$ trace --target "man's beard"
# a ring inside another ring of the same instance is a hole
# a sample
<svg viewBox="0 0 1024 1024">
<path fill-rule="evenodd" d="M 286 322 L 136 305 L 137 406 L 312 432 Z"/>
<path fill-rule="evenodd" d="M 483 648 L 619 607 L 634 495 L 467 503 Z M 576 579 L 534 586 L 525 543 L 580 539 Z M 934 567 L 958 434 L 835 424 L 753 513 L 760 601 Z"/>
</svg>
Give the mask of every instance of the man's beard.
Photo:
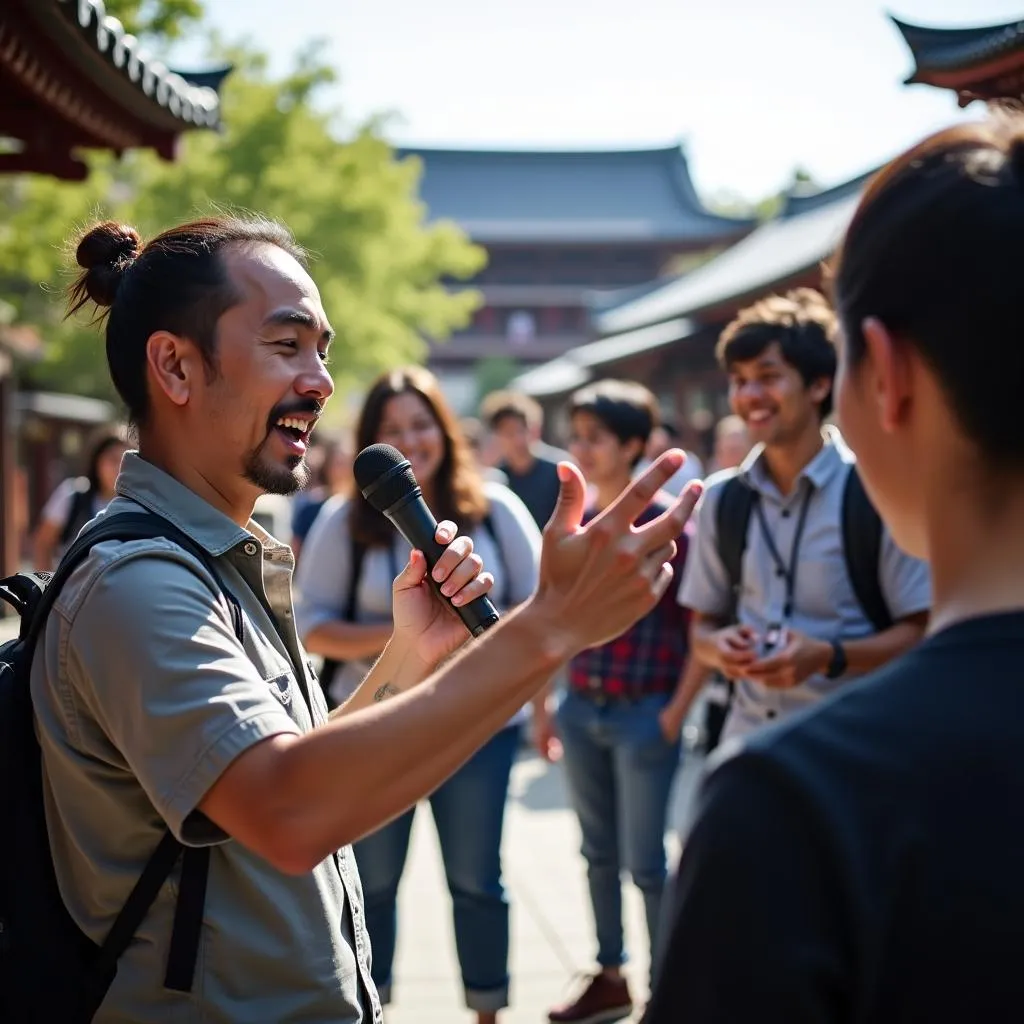
<svg viewBox="0 0 1024 1024">
<path fill-rule="evenodd" d="M 256 448 L 248 453 L 243 472 L 246 479 L 265 493 L 288 496 L 304 488 L 309 482 L 310 475 L 304 456 L 289 456 L 285 466 L 272 464 L 264 453 L 264 448 L 270 438 L 268 437 Z"/>
</svg>

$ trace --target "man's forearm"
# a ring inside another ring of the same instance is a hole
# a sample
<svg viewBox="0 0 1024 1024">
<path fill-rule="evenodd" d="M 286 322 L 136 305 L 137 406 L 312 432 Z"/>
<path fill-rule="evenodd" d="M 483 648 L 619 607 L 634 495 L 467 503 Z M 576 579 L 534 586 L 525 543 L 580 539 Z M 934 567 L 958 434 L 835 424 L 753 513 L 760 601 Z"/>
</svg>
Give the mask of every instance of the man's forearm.
<svg viewBox="0 0 1024 1024">
<path fill-rule="evenodd" d="M 304 647 L 311 653 L 335 660 L 361 660 L 376 657 L 381 654 L 392 633 L 392 623 L 372 624 L 353 623 L 337 620 L 323 623 L 310 630 L 303 640 Z"/>
<path fill-rule="evenodd" d="M 545 684 L 572 651 L 562 650 L 549 634 L 544 616 L 528 607 L 505 620 L 503 627 L 467 646 L 450 664 L 414 688 L 389 699 L 338 716 L 323 727 L 302 737 L 276 737 L 277 756 L 265 760 L 272 805 L 266 809 L 298 870 L 314 864 L 333 851 L 378 828 L 434 790 Z M 379 675 L 383 678 L 388 665 L 379 666 Z"/>
<path fill-rule="evenodd" d="M 669 707 L 682 719 L 688 714 L 695 699 L 702 689 L 710 674 L 710 669 L 695 657 L 690 656 L 682 672 L 676 689 L 670 701 Z"/>
<path fill-rule="evenodd" d="M 331 719 L 367 708 L 412 689 L 426 679 L 441 666 L 424 664 L 411 650 L 401 648 L 392 637 L 364 680 L 345 703 L 331 712 Z"/>
<path fill-rule="evenodd" d="M 854 640 L 844 641 L 843 645 L 847 660 L 847 667 L 844 675 L 860 676 L 888 663 L 901 655 L 921 641 L 927 625 L 928 613 L 920 613 L 899 622 L 884 631 Z"/>
</svg>

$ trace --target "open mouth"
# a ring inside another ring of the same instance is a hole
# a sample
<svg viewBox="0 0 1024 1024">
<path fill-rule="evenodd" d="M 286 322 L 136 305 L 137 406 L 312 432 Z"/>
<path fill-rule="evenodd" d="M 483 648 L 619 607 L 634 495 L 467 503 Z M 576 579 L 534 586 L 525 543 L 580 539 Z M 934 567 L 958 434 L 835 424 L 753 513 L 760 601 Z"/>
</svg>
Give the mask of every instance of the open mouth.
<svg viewBox="0 0 1024 1024">
<path fill-rule="evenodd" d="M 765 424 L 771 419 L 774 414 L 771 410 L 758 409 L 748 413 L 746 417 L 746 421 L 749 426 L 756 427 Z"/>
<path fill-rule="evenodd" d="M 299 454 L 304 454 L 307 448 L 311 434 L 316 422 L 316 418 L 301 416 L 286 416 L 280 418 L 274 423 L 273 428 L 291 450 Z"/>
</svg>

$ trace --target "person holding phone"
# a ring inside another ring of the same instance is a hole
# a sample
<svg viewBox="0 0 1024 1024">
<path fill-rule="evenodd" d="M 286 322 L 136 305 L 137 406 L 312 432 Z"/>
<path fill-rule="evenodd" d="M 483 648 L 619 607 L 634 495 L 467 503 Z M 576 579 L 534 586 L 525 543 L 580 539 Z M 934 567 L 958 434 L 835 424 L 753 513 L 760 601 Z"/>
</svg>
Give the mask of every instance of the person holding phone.
<svg viewBox="0 0 1024 1024">
<path fill-rule="evenodd" d="M 897 657 L 922 639 L 930 602 L 930 579 L 925 563 L 900 551 L 860 488 L 853 455 L 836 429 L 824 423 L 831 410 L 836 360 L 833 311 L 821 293 L 802 288 L 783 296 L 771 296 L 740 312 L 721 334 L 716 354 L 728 377 L 732 411 L 744 421 L 754 447 L 738 468 L 708 478 L 679 592 L 679 603 L 691 610 L 691 645 L 695 659 L 735 682 L 735 695 L 721 738 L 740 736 L 809 705 L 853 679 Z"/>
</svg>

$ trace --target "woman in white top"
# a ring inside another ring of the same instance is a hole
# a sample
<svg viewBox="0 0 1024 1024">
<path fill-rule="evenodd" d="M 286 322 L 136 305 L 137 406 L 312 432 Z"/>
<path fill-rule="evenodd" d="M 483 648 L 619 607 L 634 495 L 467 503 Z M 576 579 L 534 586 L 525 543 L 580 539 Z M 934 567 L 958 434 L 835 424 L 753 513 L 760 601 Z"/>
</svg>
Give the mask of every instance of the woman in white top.
<svg viewBox="0 0 1024 1024">
<path fill-rule="evenodd" d="M 522 502 L 503 485 L 482 481 L 458 421 L 431 373 L 414 366 L 386 374 L 368 391 L 357 429 L 357 451 L 375 442 L 395 445 L 409 460 L 427 503 L 438 520 L 449 519 L 473 540 L 475 550 L 494 579 L 491 596 L 501 612 L 524 601 L 536 586 L 541 539 L 539 531 Z M 478 1024 L 490 1024 L 508 1001 L 508 905 L 501 877 L 500 846 L 506 796 L 523 717 L 522 711 L 430 798 L 453 904 L 455 935 L 467 1006 L 477 1013 Z M 329 499 L 307 537 L 297 574 L 298 624 L 306 649 L 337 665 L 329 685 L 330 698 L 341 704 L 362 679 L 392 633 L 392 583 L 409 556 L 409 546 L 385 518 L 358 495 Z M 396 897 L 407 854 L 413 811 L 355 844 L 373 953 L 372 973 L 383 1003 L 390 1002 L 392 965 L 397 931 Z"/>
<path fill-rule="evenodd" d="M 87 522 L 99 514 L 114 497 L 116 481 L 124 453 L 128 450 L 127 430 L 123 427 L 106 425 L 93 435 L 89 443 L 85 476 L 67 478 L 54 489 L 41 512 L 40 521 L 33 537 L 33 554 L 34 568 L 38 571 L 50 571 Z"/>
</svg>

